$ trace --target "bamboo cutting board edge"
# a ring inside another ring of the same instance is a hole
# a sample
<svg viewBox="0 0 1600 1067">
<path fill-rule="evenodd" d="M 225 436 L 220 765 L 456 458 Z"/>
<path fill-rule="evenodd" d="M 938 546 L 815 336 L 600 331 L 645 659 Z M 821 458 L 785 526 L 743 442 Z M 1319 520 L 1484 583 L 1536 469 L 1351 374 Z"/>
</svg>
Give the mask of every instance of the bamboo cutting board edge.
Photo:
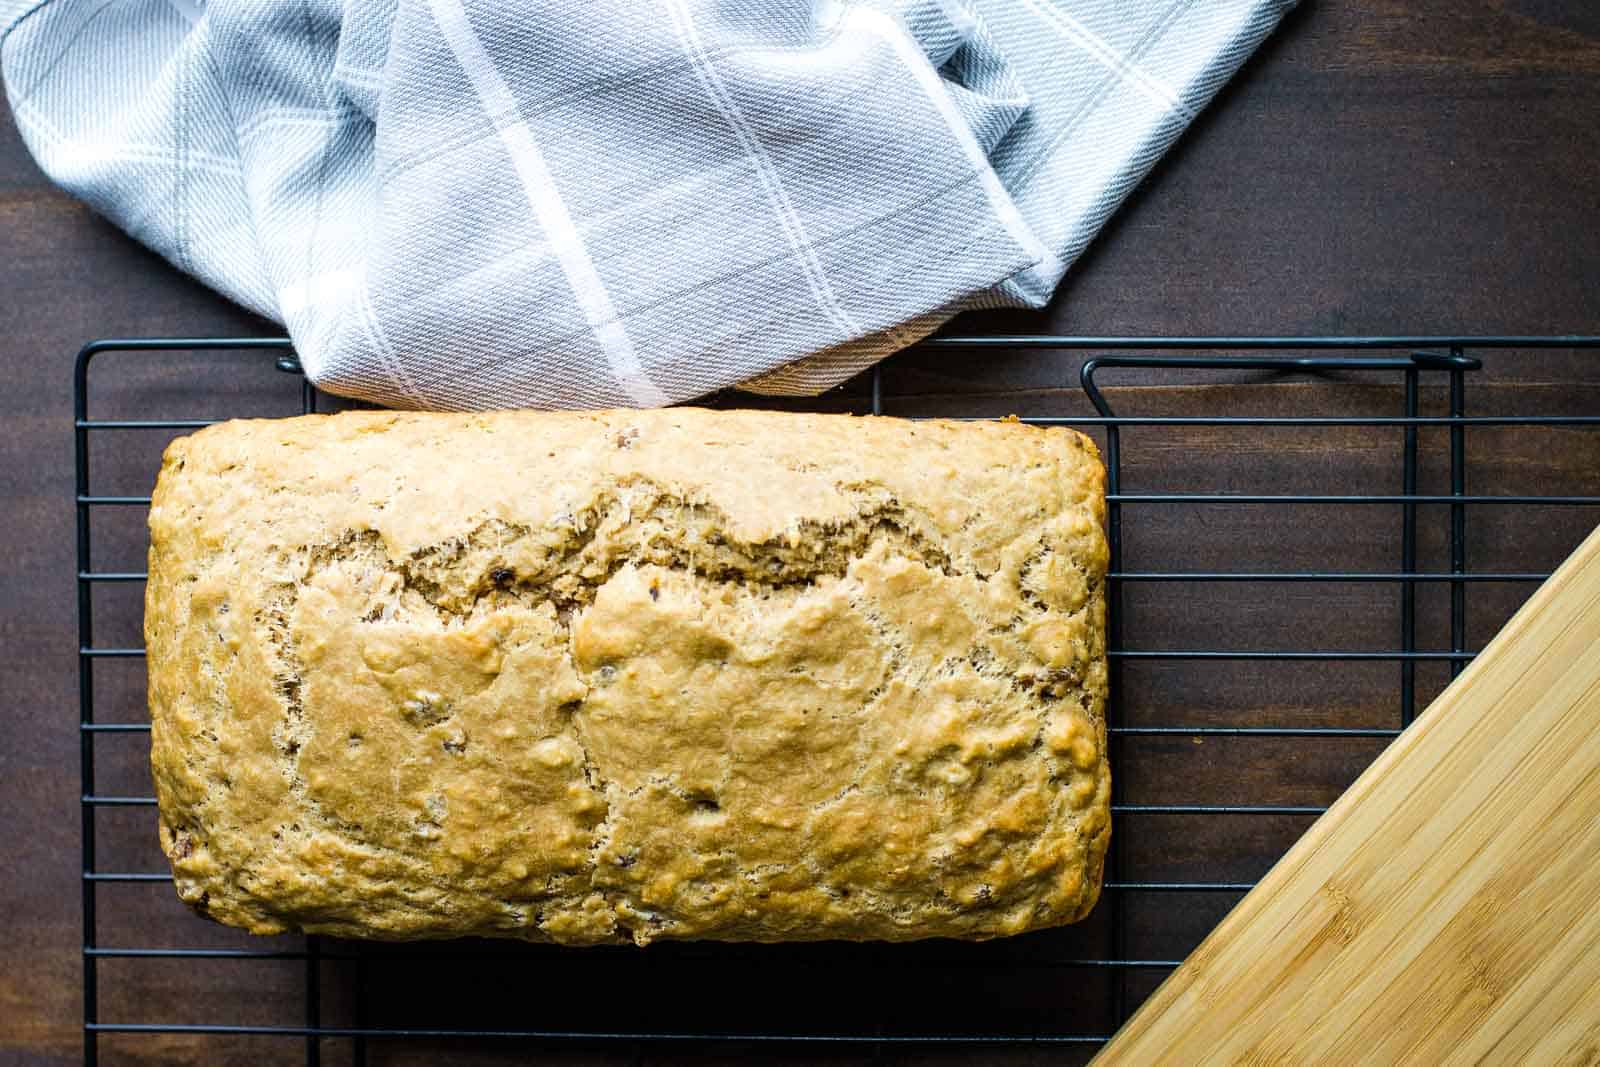
<svg viewBox="0 0 1600 1067">
<path fill-rule="evenodd" d="M 1567 1063 L 1600 1062 L 1600 533 L 1597 528 L 1409 730 L 1396 739 L 1161 986 L 1097 1057 L 1096 1064 L 1166 1062 L 1396 1062 L 1526 1054 Z"/>
</svg>

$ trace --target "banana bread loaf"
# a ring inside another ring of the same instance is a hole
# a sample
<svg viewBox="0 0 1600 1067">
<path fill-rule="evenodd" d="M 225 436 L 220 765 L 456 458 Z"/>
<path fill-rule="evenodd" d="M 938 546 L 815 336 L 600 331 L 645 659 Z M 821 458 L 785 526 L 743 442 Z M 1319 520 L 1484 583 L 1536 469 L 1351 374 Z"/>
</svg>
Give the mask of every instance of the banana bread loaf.
<svg viewBox="0 0 1600 1067">
<path fill-rule="evenodd" d="M 670 409 L 589 413 L 417 414 L 374 412 L 223 423 L 171 444 L 154 494 L 146 610 L 152 755 L 162 840 L 181 898 L 211 918 L 262 934 L 291 930 L 392 939 L 482 935 L 577 944 L 698 938 L 734 940 L 985 938 L 1081 919 L 1096 900 L 1110 827 L 1105 731 L 1103 470 L 1092 442 L 1071 430 L 984 423 Z"/>
</svg>

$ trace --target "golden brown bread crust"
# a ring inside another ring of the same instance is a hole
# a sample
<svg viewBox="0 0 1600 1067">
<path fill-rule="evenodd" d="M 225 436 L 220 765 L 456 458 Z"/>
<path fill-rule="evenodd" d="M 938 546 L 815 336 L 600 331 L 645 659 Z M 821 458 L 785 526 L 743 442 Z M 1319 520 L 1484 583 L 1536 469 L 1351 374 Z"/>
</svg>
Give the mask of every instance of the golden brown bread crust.
<svg viewBox="0 0 1600 1067">
<path fill-rule="evenodd" d="M 153 499 L 146 629 L 159 830 L 181 897 L 215 919 L 263 934 L 291 929 L 380 938 L 499 936 L 579 944 L 669 938 L 746 940 L 984 938 L 1080 919 L 1096 901 L 1110 825 L 1104 715 L 1104 473 L 1093 444 L 1073 431 L 1017 425 L 672 409 L 651 412 L 438 414 L 371 412 L 220 424 L 170 445 Z"/>
</svg>

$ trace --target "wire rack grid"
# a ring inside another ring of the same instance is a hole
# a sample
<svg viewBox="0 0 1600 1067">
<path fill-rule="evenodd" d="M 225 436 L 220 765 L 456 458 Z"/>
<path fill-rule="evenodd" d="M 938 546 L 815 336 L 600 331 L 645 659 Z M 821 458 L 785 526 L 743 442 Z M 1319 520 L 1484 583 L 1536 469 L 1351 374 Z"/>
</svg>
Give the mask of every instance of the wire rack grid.
<svg viewBox="0 0 1600 1067">
<path fill-rule="evenodd" d="M 1600 415 L 1467 415 L 1466 388 L 1484 353 L 1507 349 L 1600 349 L 1600 337 L 1426 337 L 1126 338 L 985 336 L 940 338 L 925 345 L 961 349 L 1058 349 L 1084 353 L 1079 380 L 1095 415 L 1024 418 L 1023 422 L 1090 428 L 1101 436 L 1108 473 L 1111 695 L 1108 714 L 1114 772 L 1139 738 L 1273 738 L 1306 745 L 1328 738 L 1368 738 L 1381 745 L 1400 733 L 1418 712 L 1418 665 L 1445 664 L 1452 678 L 1475 654 L 1467 645 L 1468 592 L 1486 582 L 1533 587 L 1546 571 L 1467 568 L 1468 505 L 1536 505 L 1575 509 L 1600 505 L 1600 495 L 1469 494 L 1466 434 L 1478 427 L 1598 428 Z M 292 349 L 284 338 L 161 338 L 96 341 L 82 349 L 75 368 L 76 502 L 85 1062 L 95 1063 L 104 1035 L 204 1039 L 265 1038 L 278 1056 L 297 1044 L 307 1064 L 321 1063 L 335 1042 L 362 1065 L 376 1042 L 519 1041 L 555 1045 L 617 1045 L 637 1053 L 655 1046 L 858 1047 L 870 1054 L 907 1046 L 1073 1046 L 1090 1053 L 1138 1006 L 1133 976 L 1167 973 L 1179 959 L 1130 956 L 1127 909 L 1130 898 L 1169 895 L 1237 900 L 1254 882 L 1206 875 L 1161 880 L 1130 877 L 1125 844 L 1151 816 L 1317 816 L 1323 805 L 1142 803 L 1129 800 L 1114 773 L 1113 812 L 1117 824 L 1100 909 L 1107 935 L 1097 948 L 1070 958 L 1000 955 L 996 965 L 1074 974 L 1103 991 L 1104 1006 L 1087 1029 L 1061 1006 L 1048 1007 L 1027 1027 L 961 1029 L 933 1012 L 891 1026 L 871 1021 L 828 1027 L 826 1013 L 780 1012 L 765 1025 L 660 1025 L 659 1018 L 606 1026 L 572 1026 L 548 1019 L 415 1025 L 371 1018 L 363 991 L 378 964 L 395 967 L 407 951 L 311 937 L 280 939 L 266 948 L 102 943 L 100 921 L 132 884 L 171 882 L 165 871 L 106 869 L 97 860 L 107 842 L 96 817 L 108 809 L 149 808 L 152 796 L 101 792 L 95 783 L 98 745 L 139 745 L 149 723 L 96 719 L 97 668 L 108 660 L 142 658 L 142 647 L 95 643 L 96 590 L 143 583 L 142 571 L 96 569 L 90 536 L 96 515 L 109 509 L 143 509 L 148 496 L 97 494 L 90 476 L 94 440 L 135 430 L 174 435 L 217 420 L 90 417 L 90 368 L 102 354 L 206 353 L 220 359 L 270 360 L 289 374 L 300 374 Z M 1122 485 L 1127 438 L 1186 427 L 1366 427 L 1399 435 L 1400 493 L 1128 492 Z M 1393 587 L 1400 610 L 1396 646 L 1360 651 L 1320 648 L 1147 647 L 1125 625 L 1124 599 L 1134 587 L 1160 583 L 1255 586 L 1271 583 L 1333 583 Z M 1211 726 L 1127 716 L 1124 675 L 1131 665 L 1149 661 L 1380 662 L 1395 665 L 1396 717 L 1383 726 Z M 1148 507 L 1195 506 L 1393 507 L 1399 511 L 1394 570 L 1125 569 L 1124 538 Z M 1393 415 L 1285 415 L 1128 416 L 1115 414 L 1103 388 L 1105 374 L 1130 370 L 1159 373 L 1210 370 L 1401 378 L 1404 409 Z M 198 969 L 221 960 L 289 963 L 300 970 L 293 1018 L 243 1023 L 200 1017 L 164 1021 L 102 1016 L 106 960 L 181 960 Z M 825 947 L 791 956 L 747 946 L 671 947 L 652 963 L 606 951 L 496 946 L 489 950 L 429 951 L 422 959 L 437 972 L 460 960 L 490 958 L 510 967 L 592 964 L 613 975 L 649 965 L 657 981 L 736 966 L 764 969 L 892 965 L 907 946 Z M 1418 647 L 1418 591 L 1436 585 L 1448 589 L 1449 648 Z M 1419 493 L 1419 430 L 1448 435 L 1448 493 Z M 1447 509 L 1448 569 L 1419 568 L 1419 506 Z M 947 960 L 911 951 L 904 965 L 963 978 L 991 947 L 979 944 Z M 356 993 L 336 1021 L 326 1013 L 328 968 Z M 1448 389 L 1448 414 L 1422 415 L 1418 397 L 1430 382 Z M 319 410 L 320 394 L 301 377 L 298 406 L 307 413 Z M 870 411 L 885 413 L 880 370 L 870 378 Z"/>
</svg>

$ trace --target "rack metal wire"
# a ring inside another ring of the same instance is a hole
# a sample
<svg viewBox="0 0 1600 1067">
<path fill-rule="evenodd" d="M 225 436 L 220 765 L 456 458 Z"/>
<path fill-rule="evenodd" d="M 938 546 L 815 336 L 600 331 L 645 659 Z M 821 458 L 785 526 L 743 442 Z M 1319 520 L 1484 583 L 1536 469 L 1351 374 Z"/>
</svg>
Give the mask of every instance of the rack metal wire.
<svg viewBox="0 0 1600 1067">
<path fill-rule="evenodd" d="M 923 343 L 933 348 L 1070 350 L 1087 354 L 1079 377 L 1095 416 L 1023 418 L 1037 424 L 1100 428 L 1108 473 L 1111 700 L 1108 712 L 1114 770 L 1131 738 L 1393 739 L 1417 713 L 1419 664 L 1444 663 L 1453 678 L 1475 654 L 1467 645 L 1467 593 L 1487 583 L 1535 584 L 1547 573 L 1505 568 L 1474 572 L 1467 567 L 1467 506 L 1536 504 L 1568 508 L 1600 506 L 1600 496 L 1576 494 L 1469 494 L 1465 435 L 1476 427 L 1600 428 L 1600 415 L 1466 415 L 1466 387 L 1484 352 L 1512 349 L 1600 350 L 1600 337 L 1116 337 L 988 336 L 943 338 Z M 820 1029 L 802 1012 L 779 1028 L 619 1027 L 397 1025 L 367 1021 L 362 990 L 371 962 L 400 960 L 405 950 L 304 937 L 289 948 L 100 944 L 97 921 L 103 897 L 131 884 L 171 882 L 165 871 L 102 869 L 98 864 L 97 811 L 152 806 L 153 796 L 101 793 L 96 787 L 96 745 L 138 745 L 148 723 L 96 721 L 97 664 L 144 656 L 140 647 L 95 645 L 96 589 L 143 582 L 142 571 L 94 569 L 90 530 L 100 509 L 145 508 L 148 496 L 97 494 L 91 482 L 91 443 L 96 435 L 145 430 L 172 435 L 206 425 L 213 419 L 95 419 L 90 414 L 90 369 L 100 354 L 192 352 L 274 360 L 283 372 L 300 374 L 290 343 L 284 338 L 157 338 L 95 341 L 81 350 L 75 368 L 77 563 L 85 1063 L 95 1063 L 101 1035 L 254 1036 L 302 1042 L 306 1064 L 320 1063 L 326 1043 L 345 1038 L 354 1063 L 366 1063 L 369 1042 L 425 1039 L 621 1043 L 626 1047 L 728 1042 L 882 1048 L 902 1046 L 1072 1045 L 1090 1049 L 1109 1038 L 1109 1030 L 1035 1027 L 1024 1030 L 951 1029 L 939 1018 L 922 1019 L 918 1028 Z M 1400 493 L 1294 494 L 1215 492 L 1127 492 L 1123 486 L 1125 435 L 1173 427 L 1388 427 L 1402 431 Z M 1397 587 L 1401 615 L 1397 647 L 1360 651 L 1325 648 L 1144 647 L 1125 629 L 1124 599 L 1130 587 L 1149 584 L 1355 583 Z M 1398 664 L 1398 713 L 1393 726 L 1239 726 L 1129 722 L 1123 702 L 1125 669 L 1137 661 L 1209 661 L 1374 662 Z M 1142 509 L 1154 505 L 1399 507 L 1398 570 L 1125 569 L 1123 535 Z M 1125 416 L 1116 414 L 1101 385 L 1104 374 L 1125 371 L 1243 370 L 1312 375 L 1352 372 L 1403 377 L 1403 413 L 1380 416 Z M 301 1010 L 291 1022 L 260 1024 L 203 1019 L 167 1022 L 101 1017 L 102 961 L 110 959 L 294 961 L 303 964 Z M 1253 881 L 1206 876 L 1161 880 L 1127 878 L 1126 842 L 1146 816 L 1315 816 L 1323 805 L 1145 803 L 1129 801 L 1114 774 L 1113 812 L 1119 822 L 1106 872 L 1104 900 L 1111 936 L 1103 954 L 1062 959 L 1004 955 L 995 965 L 1099 972 L 1107 983 L 1112 1029 L 1136 1007 L 1129 976 L 1169 971 L 1179 960 L 1131 958 L 1125 902 L 1134 894 L 1201 894 L 1237 898 Z M 948 960 L 896 946 L 855 946 L 781 958 L 775 967 L 835 967 L 869 960 L 880 967 L 969 967 L 987 947 L 965 947 Z M 674 969 L 764 964 L 763 950 L 752 946 L 673 946 L 664 965 Z M 1449 494 L 1419 493 L 1419 432 L 1444 429 L 1449 437 Z M 1449 648 L 1418 647 L 1418 587 L 1448 586 Z M 1447 506 L 1449 570 L 1419 568 L 1419 505 Z M 326 967 L 351 968 L 357 993 L 349 1022 L 324 1023 Z M 637 965 L 638 954 L 559 949 L 527 956 L 529 962 L 622 969 Z M 454 961 L 512 960 L 531 946 L 428 951 L 428 964 L 448 968 Z M 1420 414 L 1421 386 L 1442 377 L 1448 384 L 1448 415 Z M 870 411 L 885 413 L 880 370 L 871 375 Z M 301 377 L 299 408 L 315 413 L 320 394 Z"/>
</svg>

